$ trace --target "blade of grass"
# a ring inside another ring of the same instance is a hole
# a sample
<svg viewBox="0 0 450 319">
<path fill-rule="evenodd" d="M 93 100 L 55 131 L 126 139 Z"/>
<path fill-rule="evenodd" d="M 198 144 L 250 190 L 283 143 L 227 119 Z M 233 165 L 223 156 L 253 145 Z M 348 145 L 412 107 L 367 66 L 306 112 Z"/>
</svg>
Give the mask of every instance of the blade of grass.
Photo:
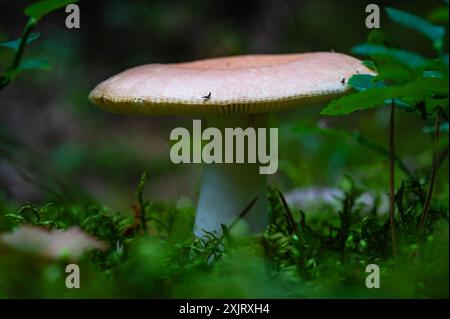
<svg viewBox="0 0 450 319">
<path fill-rule="evenodd" d="M 254 199 L 250 201 L 248 205 L 243 209 L 237 217 L 230 225 L 228 228 L 228 232 L 233 229 L 237 223 L 245 217 L 254 205 L 258 199 L 258 197 L 255 197 Z M 225 233 L 221 233 L 223 234 L 218 238 L 217 243 L 213 248 L 208 255 L 207 260 L 210 261 L 213 254 L 221 243 L 223 245 L 222 241 L 225 237 Z"/>
<path fill-rule="evenodd" d="M 288 219 L 289 223 L 294 231 L 295 234 L 298 238 L 301 244 L 305 243 L 304 242 L 301 233 L 297 224 L 295 221 L 295 220 L 290 209 L 284 196 L 281 191 L 278 191 L 279 196 L 281 200 Z"/>
<path fill-rule="evenodd" d="M 148 233 L 147 227 L 147 223 L 146 212 L 147 206 L 144 199 L 143 192 L 146 183 L 148 179 L 148 171 L 145 171 L 141 177 L 140 180 L 137 193 L 140 211 L 140 215 L 141 227 L 145 235 L 146 234 Z"/>
<path fill-rule="evenodd" d="M 238 222 L 242 219 L 244 218 L 254 205 L 258 199 L 258 197 L 255 197 L 241 212 L 235 220 L 230 224 L 229 229 L 229 230 L 233 229 Z"/>
</svg>

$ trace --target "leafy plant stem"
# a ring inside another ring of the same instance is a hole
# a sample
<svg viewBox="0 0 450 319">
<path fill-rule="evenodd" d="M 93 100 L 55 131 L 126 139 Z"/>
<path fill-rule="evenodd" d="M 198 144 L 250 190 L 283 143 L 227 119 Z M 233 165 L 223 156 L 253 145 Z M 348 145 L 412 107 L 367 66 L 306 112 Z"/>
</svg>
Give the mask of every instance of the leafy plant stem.
<svg viewBox="0 0 450 319">
<path fill-rule="evenodd" d="M 395 187 L 394 183 L 395 173 L 395 131 L 394 127 L 395 121 L 395 103 L 393 99 L 392 101 L 390 114 L 389 135 L 389 182 L 390 198 L 389 202 L 390 210 L 390 223 L 392 243 L 392 248 L 393 256 L 396 257 L 396 243 L 395 220 Z"/>
<path fill-rule="evenodd" d="M 435 126 L 434 145 L 431 170 L 429 180 L 429 184 L 423 211 L 419 225 L 419 240 L 422 236 L 429 213 L 434 185 L 439 159 L 438 147 L 440 136 L 440 128 L 441 118 L 440 109 L 438 108 L 436 112 Z"/>
<path fill-rule="evenodd" d="M 36 18 L 30 17 L 24 29 L 19 46 L 14 56 L 12 64 L 0 78 L 0 89 L 2 89 L 10 83 L 11 79 L 10 73 L 14 71 L 19 66 L 25 50 L 29 36 L 30 36 L 33 29 L 36 25 Z"/>
</svg>

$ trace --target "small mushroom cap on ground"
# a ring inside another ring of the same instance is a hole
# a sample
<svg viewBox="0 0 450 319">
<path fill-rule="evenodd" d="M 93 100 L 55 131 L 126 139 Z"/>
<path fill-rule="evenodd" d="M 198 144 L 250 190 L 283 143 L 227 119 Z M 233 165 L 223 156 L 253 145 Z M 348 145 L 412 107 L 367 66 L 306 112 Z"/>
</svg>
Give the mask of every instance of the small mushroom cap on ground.
<svg viewBox="0 0 450 319">
<path fill-rule="evenodd" d="M 240 115 L 272 112 L 298 106 L 323 103 L 348 91 L 347 81 L 353 74 L 374 74 L 371 70 L 365 67 L 360 60 L 344 54 L 328 52 L 317 52 L 315 53 L 268 55 L 250 55 L 208 59 L 185 63 L 144 65 L 127 70 L 100 83 L 91 93 L 89 97 L 92 102 L 105 110 L 117 113 L 160 115 Z"/>
<path fill-rule="evenodd" d="M 16 249 L 22 251 L 30 252 L 53 259 L 66 258 L 72 260 L 76 260 L 88 249 L 106 250 L 107 246 L 102 242 L 77 227 L 72 227 L 66 230 L 47 230 L 43 228 L 34 226 L 23 226 L 10 233 L 0 234 L 0 243 Z"/>
</svg>

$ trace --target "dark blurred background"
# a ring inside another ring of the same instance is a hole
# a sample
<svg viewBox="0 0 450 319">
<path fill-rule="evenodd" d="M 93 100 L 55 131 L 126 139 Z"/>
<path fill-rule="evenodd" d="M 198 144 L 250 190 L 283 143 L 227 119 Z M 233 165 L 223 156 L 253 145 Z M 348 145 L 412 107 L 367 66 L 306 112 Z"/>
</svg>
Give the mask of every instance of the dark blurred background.
<svg viewBox="0 0 450 319">
<path fill-rule="evenodd" d="M 130 203 L 134 202 L 136 185 L 143 170 L 149 170 L 150 178 L 147 194 L 150 198 L 176 201 L 187 197 L 195 204 L 201 168 L 193 165 L 175 166 L 169 160 L 169 132 L 175 126 L 191 126 L 191 119 L 184 117 L 140 117 L 110 114 L 97 109 L 87 101 L 88 94 L 97 83 L 129 67 L 150 63 L 166 63 L 237 54 L 303 52 L 312 51 L 335 51 L 349 53 L 352 46 L 365 41 L 368 31 L 365 27 L 365 6 L 373 1 L 343 1 L 319 0 L 123 1 L 119 0 L 91 1 L 81 0 L 79 4 L 81 9 L 81 29 L 66 29 L 64 23 L 66 15 L 63 9 L 44 18 L 35 30 L 41 33 L 40 39 L 29 47 L 24 55 L 48 59 L 53 66 L 49 72 L 36 71 L 22 74 L 9 86 L 0 92 L 0 131 L 2 135 L 0 165 L 0 198 L 10 203 L 51 200 L 56 196 L 67 198 L 75 197 L 78 189 L 115 210 L 129 211 Z M 382 108 L 338 118 L 319 116 L 320 107 L 299 109 L 272 115 L 270 122 L 280 128 L 280 171 L 271 178 L 271 183 L 286 190 L 302 187 L 335 187 L 345 174 L 351 174 L 358 182 L 387 193 L 387 159 L 350 139 L 318 133 L 307 129 L 293 130 L 295 126 L 328 127 L 359 132 L 380 145 L 387 145 L 388 111 Z M 426 176 L 431 158 L 430 136 L 421 132 L 424 122 L 412 115 L 400 112 L 397 118 L 398 153 L 410 168 Z M 0 41 L 18 38 L 27 20 L 22 11 L 31 1 L 0 1 Z M 397 44 L 429 56 L 433 54 L 428 42 L 424 37 L 390 23 L 383 13 L 381 21 L 382 29 Z M 443 1 L 376 1 L 379 6 L 391 6 L 425 16 Z M 12 58 L 12 52 L 0 49 L 0 69 L 5 69 Z M 448 192 L 448 183 L 441 183 L 436 196 Z M 397 183 L 403 176 L 399 172 Z"/>
</svg>

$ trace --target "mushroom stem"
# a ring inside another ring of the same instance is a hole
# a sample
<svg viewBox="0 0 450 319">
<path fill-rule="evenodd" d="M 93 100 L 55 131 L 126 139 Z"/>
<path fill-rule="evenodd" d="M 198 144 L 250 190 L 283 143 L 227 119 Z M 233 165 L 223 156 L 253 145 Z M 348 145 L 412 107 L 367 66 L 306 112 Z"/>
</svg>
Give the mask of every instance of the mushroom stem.
<svg viewBox="0 0 450 319">
<path fill-rule="evenodd" d="M 195 236 L 202 237 L 205 231 L 215 232 L 220 235 L 222 231 L 221 224 L 228 225 L 234 222 L 253 199 L 258 198 L 255 203 L 242 219 L 245 223 L 248 233 L 256 233 L 262 231 L 267 224 L 268 220 L 267 187 L 267 176 L 259 173 L 260 163 L 248 163 L 248 138 L 244 143 L 245 155 L 245 163 L 219 163 L 203 164 L 203 173 L 194 229 Z M 239 128 L 245 129 L 249 127 L 258 128 L 266 128 L 266 115 L 248 115 L 244 116 L 207 117 L 208 126 L 217 128 L 222 132 L 223 150 L 225 150 L 225 128 Z M 236 144 L 234 143 L 234 151 L 236 152 Z"/>
</svg>

